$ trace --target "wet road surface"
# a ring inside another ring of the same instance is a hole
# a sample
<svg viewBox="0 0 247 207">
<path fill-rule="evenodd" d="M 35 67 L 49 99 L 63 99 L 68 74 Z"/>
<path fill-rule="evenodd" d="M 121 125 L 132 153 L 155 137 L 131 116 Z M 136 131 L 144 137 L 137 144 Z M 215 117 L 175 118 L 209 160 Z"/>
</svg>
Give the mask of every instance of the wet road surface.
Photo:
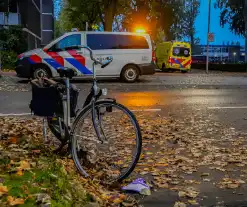
<svg viewBox="0 0 247 207">
<path fill-rule="evenodd" d="M 125 92 L 109 91 L 108 97 L 116 98 L 118 102 L 134 110 L 139 110 L 143 109 L 147 110 L 151 109 L 150 114 L 152 110 L 160 110 L 161 114 L 173 113 L 178 116 L 181 114 L 181 108 L 183 109 L 182 113 L 189 113 L 190 116 L 196 111 L 200 110 L 215 114 L 215 118 L 238 129 L 245 130 L 247 122 L 247 89 L 184 89 L 180 90 L 176 89 L 161 89 L 153 91 L 149 87 L 147 92 L 144 85 L 142 91 L 129 91 Z M 31 92 L 10 92 L 0 91 L 0 114 L 13 114 L 30 113 L 28 106 L 31 99 Z M 78 106 L 82 106 L 83 103 L 87 94 L 87 90 L 79 92 L 80 94 Z"/>
</svg>

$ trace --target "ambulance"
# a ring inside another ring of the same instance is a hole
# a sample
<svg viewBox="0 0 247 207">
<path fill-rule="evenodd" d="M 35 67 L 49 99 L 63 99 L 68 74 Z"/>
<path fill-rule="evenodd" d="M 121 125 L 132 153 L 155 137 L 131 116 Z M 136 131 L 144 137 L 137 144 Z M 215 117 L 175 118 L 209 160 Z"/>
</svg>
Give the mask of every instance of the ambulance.
<svg viewBox="0 0 247 207">
<path fill-rule="evenodd" d="M 169 71 L 171 70 L 180 71 L 184 73 L 188 72 L 191 68 L 192 59 L 191 58 L 191 46 L 190 44 L 186 42 L 168 41 L 169 42 L 164 42 L 157 45 L 155 52 L 156 58 L 156 63 L 157 67 L 163 71 Z"/>
<path fill-rule="evenodd" d="M 19 55 L 15 70 L 16 70 L 17 76 L 27 78 L 36 78 L 46 76 L 51 78 L 58 77 L 57 69 L 63 67 L 68 67 L 73 68 L 76 70 L 79 77 L 83 77 L 92 76 L 92 61 L 87 50 L 76 47 L 78 45 L 85 45 L 89 47 L 93 50 L 93 54 L 96 59 L 103 61 L 109 57 L 113 57 L 113 62 L 108 66 L 102 69 L 100 66 L 95 66 L 97 77 L 110 78 L 120 78 L 127 82 L 134 82 L 142 75 L 151 75 L 155 73 L 155 66 L 152 60 L 152 46 L 149 34 L 122 32 L 80 32 L 76 31 L 67 33 L 51 42 L 43 48 L 32 50 Z"/>
</svg>

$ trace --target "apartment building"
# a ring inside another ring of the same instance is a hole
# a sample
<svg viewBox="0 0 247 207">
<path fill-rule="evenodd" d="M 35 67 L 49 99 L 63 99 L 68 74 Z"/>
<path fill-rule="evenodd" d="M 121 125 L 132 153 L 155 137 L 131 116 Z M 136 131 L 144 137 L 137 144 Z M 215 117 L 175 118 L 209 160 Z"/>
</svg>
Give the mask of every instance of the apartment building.
<svg viewBox="0 0 247 207">
<path fill-rule="evenodd" d="M 11 25 L 20 25 L 23 27 L 23 31 L 26 35 L 29 49 L 33 49 L 48 44 L 54 37 L 54 7 L 53 0 L 2 0 L 5 2 L 0 5 L 0 27 L 7 27 Z"/>
</svg>

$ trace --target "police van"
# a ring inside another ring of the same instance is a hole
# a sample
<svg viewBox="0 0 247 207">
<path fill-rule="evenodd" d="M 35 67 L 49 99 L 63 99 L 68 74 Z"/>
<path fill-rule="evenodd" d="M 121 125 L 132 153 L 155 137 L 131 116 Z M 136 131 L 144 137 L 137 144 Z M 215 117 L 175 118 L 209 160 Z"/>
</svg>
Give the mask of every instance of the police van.
<svg viewBox="0 0 247 207">
<path fill-rule="evenodd" d="M 110 56 L 113 58 L 113 62 L 108 66 L 102 69 L 100 66 L 95 66 L 97 77 L 112 78 L 120 78 L 127 82 L 134 82 L 142 75 L 151 75 L 155 73 L 155 66 L 152 61 L 152 46 L 149 34 L 143 34 L 124 32 L 69 32 L 56 39 L 41 49 L 35 49 L 19 55 L 15 70 L 16 70 L 17 76 L 27 78 L 36 78 L 44 76 L 51 77 L 58 77 L 57 68 L 66 67 L 74 68 L 77 72 L 78 76 L 92 76 L 92 61 L 89 56 L 89 52 L 85 49 L 80 49 L 75 46 L 78 45 L 85 45 L 89 47 L 93 50 L 94 57 L 99 60 L 102 61 Z"/>
</svg>

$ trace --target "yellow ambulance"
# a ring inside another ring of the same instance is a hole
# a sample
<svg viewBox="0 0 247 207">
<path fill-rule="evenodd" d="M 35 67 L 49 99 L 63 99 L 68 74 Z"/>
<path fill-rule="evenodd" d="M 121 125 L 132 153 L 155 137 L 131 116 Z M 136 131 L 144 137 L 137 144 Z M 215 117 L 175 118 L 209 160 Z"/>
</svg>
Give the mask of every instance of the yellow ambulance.
<svg viewBox="0 0 247 207">
<path fill-rule="evenodd" d="M 190 44 L 186 42 L 168 41 L 169 42 L 165 42 L 158 44 L 155 51 L 156 55 L 156 63 L 159 69 L 163 71 L 175 70 L 179 70 L 184 73 L 188 72 L 191 68 L 191 61 L 192 63 L 191 54 L 191 46 Z"/>
</svg>

